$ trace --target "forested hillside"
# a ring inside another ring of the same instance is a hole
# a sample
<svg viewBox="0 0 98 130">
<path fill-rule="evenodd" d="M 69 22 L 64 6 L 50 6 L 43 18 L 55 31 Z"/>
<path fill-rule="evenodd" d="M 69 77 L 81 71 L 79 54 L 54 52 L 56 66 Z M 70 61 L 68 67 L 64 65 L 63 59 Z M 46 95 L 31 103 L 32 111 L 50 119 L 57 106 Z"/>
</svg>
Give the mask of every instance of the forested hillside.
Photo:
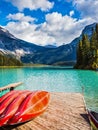
<svg viewBox="0 0 98 130">
<path fill-rule="evenodd" d="M 98 69 L 98 25 L 97 23 L 95 29 L 92 28 L 92 33 L 93 31 L 91 38 L 89 39 L 87 35 L 83 35 L 81 40 L 79 42 L 77 49 L 77 62 L 75 66 L 75 68 L 86 69 Z"/>
<path fill-rule="evenodd" d="M 21 66 L 22 64 L 20 61 L 13 57 L 0 54 L 0 66 Z"/>
</svg>

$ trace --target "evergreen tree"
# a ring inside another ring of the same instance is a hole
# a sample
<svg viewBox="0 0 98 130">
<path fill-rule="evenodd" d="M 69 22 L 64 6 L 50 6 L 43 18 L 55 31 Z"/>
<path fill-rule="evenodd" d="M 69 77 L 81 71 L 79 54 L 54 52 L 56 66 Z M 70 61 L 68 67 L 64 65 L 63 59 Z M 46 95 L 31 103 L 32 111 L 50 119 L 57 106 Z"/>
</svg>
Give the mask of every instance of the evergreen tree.
<svg viewBox="0 0 98 130">
<path fill-rule="evenodd" d="M 82 40 L 83 46 L 83 50 L 82 54 L 83 58 L 82 64 L 85 66 L 86 65 L 88 65 L 88 61 L 90 53 L 90 43 L 87 35 L 83 35 Z"/>
<path fill-rule="evenodd" d="M 22 66 L 23 64 L 22 65 L 21 61 L 18 60 L 14 57 L 9 56 L 1 54 L 0 55 L 0 66 Z"/>
<path fill-rule="evenodd" d="M 80 39 L 79 44 L 77 48 L 77 66 L 82 64 L 82 57 L 83 59 L 82 54 L 82 41 Z"/>
<path fill-rule="evenodd" d="M 95 29 L 93 29 L 93 32 L 90 40 L 89 40 L 87 35 L 83 35 L 81 40 L 78 45 L 77 56 L 77 61 L 76 68 L 83 68 L 94 69 L 98 68 L 98 25 L 97 23 Z"/>
</svg>

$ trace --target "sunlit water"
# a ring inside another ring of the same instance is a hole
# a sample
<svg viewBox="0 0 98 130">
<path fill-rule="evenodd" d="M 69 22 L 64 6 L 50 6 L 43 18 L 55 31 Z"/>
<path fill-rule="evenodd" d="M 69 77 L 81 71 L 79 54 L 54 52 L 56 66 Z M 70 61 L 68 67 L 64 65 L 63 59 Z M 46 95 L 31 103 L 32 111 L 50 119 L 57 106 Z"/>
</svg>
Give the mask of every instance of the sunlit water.
<svg viewBox="0 0 98 130">
<path fill-rule="evenodd" d="M 15 82 L 23 82 L 24 84 L 19 87 L 17 87 L 17 89 L 21 89 L 38 90 L 46 90 L 52 92 L 82 92 L 82 86 L 84 89 L 84 93 L 86 102 L 88 107 L 92 107 L 90 108 L 95 109 L 98 111 L 98 72 L 94 71 L 84 70 L 78 70 L 63 68 L 47 68 L 49 67 L 34 68 L 30 67 L 32 68 L 24 68 L 6 69 L 0 69 L 0 85 L 1 87 L 9 84 Z"/>
</svg>

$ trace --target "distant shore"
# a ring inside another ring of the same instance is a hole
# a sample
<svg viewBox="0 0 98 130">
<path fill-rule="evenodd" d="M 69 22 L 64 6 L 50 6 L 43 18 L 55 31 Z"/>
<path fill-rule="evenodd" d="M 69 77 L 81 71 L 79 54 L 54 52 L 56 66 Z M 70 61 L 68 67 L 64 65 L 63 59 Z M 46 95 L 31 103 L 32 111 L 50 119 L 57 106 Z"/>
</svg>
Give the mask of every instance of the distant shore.
<svg viewBox="0 0 98 130">
<path fill-rule="evenodd" d="M 22 66 L 0 66 L 0 68 L 19 68 L 32 67 L 37 67 L 35 68 L 39 67 L 43 67 L 56 68 L 71 68 L 72 70 L 73 66 L 64 66 L 56 65 L 52 65 L 38 64 L 34 64 L 28 65 L 30 64 L 26 64 Z"/>
</svg>

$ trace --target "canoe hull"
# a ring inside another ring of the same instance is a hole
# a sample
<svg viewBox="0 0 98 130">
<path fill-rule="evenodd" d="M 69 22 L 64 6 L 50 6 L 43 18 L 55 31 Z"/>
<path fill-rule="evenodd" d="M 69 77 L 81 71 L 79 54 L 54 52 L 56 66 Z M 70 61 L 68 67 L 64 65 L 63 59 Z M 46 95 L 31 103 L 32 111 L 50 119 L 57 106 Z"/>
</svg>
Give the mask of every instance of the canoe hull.
<svg viewBox="0 0 98 130">
<path fill-rule="evenodd" d="M 0 103 L 0 113 L 2 116 L 2 114 L 10 103 L 20 94 L 23 92 L 19 91 L 18 92 L 16 91 L 12 91 L 14 92 L 10 94 L 12 95 L 10 95 L 4 100 Z"/>
<path fill-rule="evenodd" d="M 7 94 L 5 95 L 9 95 L 8 97 L 4 96 L 7 97 L 3 100 L 2 101 L 0 108 L 1 112 L 0 117 L 0 127 L 6 125 L 13 125 L 23 123 L 29 121 L 38 116 L 44 112 L 48 106 L 50 97 L 50 93 L 46 91 L 27 91 L 29 90 L 24 91 L 20 90 L 22 91 L 13 91 L 13 94 L 11 91 L 11 95 Z"/>
<path fill-rule="evenodd" d="M 27 92 L 24 91 L 19 95 L 10 103 L 2 114 L 2 116 L 0 118 L 0 126 L 6 124 L 7 124 L 7 123 L 9 120 L 10 119 L 14 116 L 15 112 L 17 111 L 19 106 L 24 99 L 25 99 L 27 95 L 31 93 L 30 91 L 25 91 Z"/>
<path fill-rule="evenodd" d="M 93 111 L 88 110 L 88 114 L 91 126 L 93 130 L 98 130 L 98 121 L 97 116 L 98 118 L 98 113 L 97 113 Z"/>
<path fill-rule="evenodd" d="M 12 125 L 16 123 L 22 123 L 30 120 L 41 114 L 45 111 L 48 106 L 50 95 L 48 92 L 44 91 L 36 91 L 34 92 L 27 97 L 21 105 L 18 110 L 15 114 L 13 118 L 11 120 L 10 119 L 8 123 Z"/>
</svg>

